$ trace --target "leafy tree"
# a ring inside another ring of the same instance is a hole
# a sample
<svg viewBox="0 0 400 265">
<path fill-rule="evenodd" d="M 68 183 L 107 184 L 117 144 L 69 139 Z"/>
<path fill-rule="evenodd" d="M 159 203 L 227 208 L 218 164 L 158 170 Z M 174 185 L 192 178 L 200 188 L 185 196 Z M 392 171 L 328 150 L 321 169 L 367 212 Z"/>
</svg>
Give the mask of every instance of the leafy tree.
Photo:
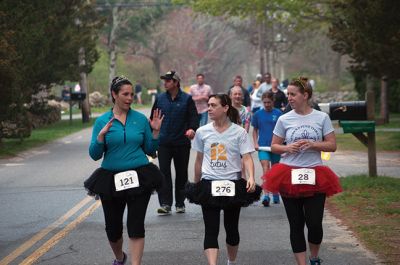
<svg viewBox="0 0 400 265">
<path fill-rule="evenodd" d="M 115 76 L 117 71 L 117 63 L 118 47 L 128 44 L 137 48 L 138 44 L 147 45 L 146 40 L 154 25 L 154 21 L 159 19 L 164 13 L 166 9 L 165 6 L 169 6 L 171 2 L 160 0 L 156 1 L 120 0 L 97 0 L 97 6 L 102 10 L 101 12 L 107 19 L 106 27 L 104 28 L 104 32 L 107 36 L 107 45 L 109 57 L 109 84 Z"/>
<path fill-rule="evenodd" d="M 332 24 L 330 28 L 329 37 L 334 41 L 333 49 L 343 54 L 349 55 L 352 60 L 352 64 L 351 68 L 359 80 L 359 74 L 367 74 L 377 78 L 385 80 L 386 78 L 394 80 L 400 78 L 400 3 L 396 1 L 384 0 L 379 1 L 345 0 L 335 0 L 330 3 L 331 12 L 337 15 L 331 19 Z M 383 102 L 381 102 L 381 114 L 386 121 L 388 117 L 386 97 L 386 83 L 384 80 L 381 92 Z"/>
<path fill-rule="evenodd" d="M 93 2 L 84 0 L 75 0 L 55 1 L 49 0 L 35 1 L 23 0 L 19 1 L 3 0 L 0 4 L 1 27 L 6 31 L 1 30 L 2 40 L 0 45 L 6 48 L 5 52 L 0 53 L 2 65 L 11 65 L 8 69 L 3 67 L 0 71 L 7 81 L 7 91 L 3 92 L 10 96 L 0 99 L 0 105 L 7 108 L 0 121 L 16 122 L 17 127 L 25 127 L 22 134 L 17 132 L 17 137 L 28 136 L 30 132 L 30 123 L 26 116 L 26 107 L 31 101 L 32 96 L 40 91 L 47 90 L 54 84 L 59 84 L 67 80 L 78 80 L 80 71 L 90 72 L 93 64 L 97 59 L 97 53 L 95 49 L 96 37 L 96 30 L 101 22 L 93 11 Z M 83 47 L 86 52 L 86 64 L 80 68 L 78 60 L 78 50 Z"/>
<path fill-rule="evenodd" d="M 264 63 L 267 67 L 267 71 L 277 72 L 275 64 L 278 61 L 282 62 L 286 61 L 288 56 L 293 50 L 294 46 L 298 45 L 305 37 L 298 33 L 306 29 L 309 31 L 321 28 L 326 22 L 329 15 L 326 2 L 311 0 L 298 0 L 294 1 L 280 0 L 250 0 L 246 1 L 238 0 L 176 0 L 176 2 L 189 4 L 194 10 L 216 16 L 233 17 L 239 17 L 247 19 L 256 20 L 258 24 L 252 31 L 244 31 L 252 35 L 252 41 L 253 45 L 258 46 L 259 51 L 260 69 L 260 73 L 265 71 Z"/>
</svg>

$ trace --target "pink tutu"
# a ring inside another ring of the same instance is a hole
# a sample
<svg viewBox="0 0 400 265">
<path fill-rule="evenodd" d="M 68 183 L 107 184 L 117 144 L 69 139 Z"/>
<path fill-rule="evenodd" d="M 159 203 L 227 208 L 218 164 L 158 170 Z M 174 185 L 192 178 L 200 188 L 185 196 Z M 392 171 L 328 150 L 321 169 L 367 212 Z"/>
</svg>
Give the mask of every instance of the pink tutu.
<svg viewBox="0 0 400 265">
<path fill-rule="evenodd" d="M 265 191 L 275 193 L 279 193 L 285 197 L 305 197 L 312 196 L 316 193 L 324 193 L 329 197 L 342 191 L 338 176 L 328 167 L 324 165 L 312 167 L 315 171 L 316 176 L 315 185 L 303 184 L 299 184 L 293 185 L 291 181 L 291 170 L 300 167 L 292 167 L 282 163 L 278 163 L 273 165 L 270 171 L 265 174 L 262 178 L 264 182 L 262 186 Z"/>
</svg>

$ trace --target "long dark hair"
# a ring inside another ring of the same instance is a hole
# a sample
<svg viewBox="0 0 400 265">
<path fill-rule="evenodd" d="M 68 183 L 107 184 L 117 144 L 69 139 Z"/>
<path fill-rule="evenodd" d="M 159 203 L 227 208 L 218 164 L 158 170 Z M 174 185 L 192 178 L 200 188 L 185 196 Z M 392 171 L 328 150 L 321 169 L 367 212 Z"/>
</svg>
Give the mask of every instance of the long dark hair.
<svg viewBox="0 0 400 265">
<path fill-rule="evenodd" d="M 114 77 L 111 83 L 110 87 L 110 91 L 113 103 L 115 103 L 115 99 L 113 98 L 112 93 L 113 91 L 116 95 L 121 89 L 122 85 L 131 85 L 132 87 L 132 84 L 129 79 L 124 76 L 117 76 L 115 77 Z"/>
<path fill-rule="evenodd" d="M 227 115 L 231 121 L 232 122 L 241 125 L 241 121 L 240 116 L 238 111 L 234 106 L 233 108 L 232 103 L 230 97 L 226 94 L 221 94 L 214 94 L 209 96 L 209 100 L 211 98 L 218 98 L 222 106 L 227 106 L 229 107 L 227 113 Z"/>
</svg>

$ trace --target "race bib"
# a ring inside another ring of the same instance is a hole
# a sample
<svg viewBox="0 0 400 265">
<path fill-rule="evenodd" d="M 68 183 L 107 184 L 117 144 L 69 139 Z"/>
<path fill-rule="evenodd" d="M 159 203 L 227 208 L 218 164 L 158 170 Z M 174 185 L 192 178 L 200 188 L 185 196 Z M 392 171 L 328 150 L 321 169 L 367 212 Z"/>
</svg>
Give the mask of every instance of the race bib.
<svg viewBox="0 0 400 265">
<path fill-rule="evenodd" d="M 139 187 L 139 181 L 138 177 L 137 172 L 133 170 L 129 170 L 129 171 L 120 172 L 120 173 L 114 175 L 114 179 L 116 190 L 116 191 L 120 191 L 132 188 Z"/>
<path fill-rule="evenodd" d="M 222 180 L 218 181 L 212 181 L 211 186 L 212 196 L 228 196 L 230 197 L 235 196 L 235 183 L 231 181 L 227 180 Z"/>
<path fill-rule="evenodd" d="M 292 185 L 301 184 L 315 185 L 315 170 L 313 169 L 305 168 L 302 168 L 298 169 L 292 169 L 291 171 L 291 175 Z"/>
</svg>

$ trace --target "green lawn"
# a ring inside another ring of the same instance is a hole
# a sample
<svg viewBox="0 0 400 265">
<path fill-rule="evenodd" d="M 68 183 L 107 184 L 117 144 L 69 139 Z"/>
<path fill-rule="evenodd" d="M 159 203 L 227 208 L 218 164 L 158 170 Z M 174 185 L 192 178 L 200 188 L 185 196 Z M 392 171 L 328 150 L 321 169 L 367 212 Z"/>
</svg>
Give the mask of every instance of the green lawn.
<svg viewBox="0 0 400 265">
<path fill-rule="evenodd" d="M 400 151 L 400 132 L 376 132 L 376 147 L 377 151 Z M 337 134 L 336 136 L 337 140 L 337 144 L 338 150 L 366 151 L 367 151 L 367 147 L 365 147 L 354 135 L 347 133 L 345 134 Z"/>
<path fill-rule="evenodd" d="M 56 139 L 61 138 L 70 134 L 76 132 L 93 125 L 93 119 L 88 123 L 83 124 L 81 120 L 73 120 L 71 125 L 68 119 L 68 121 L 63 120 L 51 125 L 41 128 L 33 130 L 31 135 L 29 138 L 25 138 L 22 142 L 18 139 L 2 139 L 2 142 L 0 144 L 0 158 L 4 158 L 14 156 L 18 154 L 19 152 L 27 150 L 31 148 L 36 147 Z"/>
<path fill-rule="evenodd" d="M 400 151 L 400 132 L 388 132 L 376 131 L 376 145 L 377 151 Z M 367 147 L 364 146 L 356 137 L 349 133 L 344 134 L 336 134 L 338 150 L 346 150 L 363 151 L 367 151 Z M 395 128 L 400 128 L 400 113 L 390 114 L 390 119 L 388 124 L 376 126 L 376 129 Z"/>
<path fill-rule="evenodd" d="M 369 249 L 380 256 L 384 264 L 400 264 L 400 183 L 400 179 L 380 176 L 375 178 L 371 178 L 364 175 L 341 178 L 341 181 L 344 192 L 328 200 L 328 207 L 334 215 L 344 222 Z"/>
</svg>

